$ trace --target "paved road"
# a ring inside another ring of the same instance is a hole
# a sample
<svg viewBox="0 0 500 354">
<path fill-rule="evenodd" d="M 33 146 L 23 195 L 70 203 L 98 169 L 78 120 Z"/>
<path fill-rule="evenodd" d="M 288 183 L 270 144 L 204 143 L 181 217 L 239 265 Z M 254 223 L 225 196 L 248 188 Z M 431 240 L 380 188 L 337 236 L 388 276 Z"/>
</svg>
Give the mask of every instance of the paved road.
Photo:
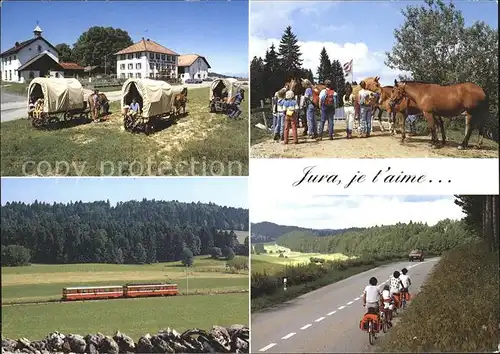
<svg viewBox="0 0 500 354">
<path fill-rule="evenodd" d="M 1 122 L 11 121 L 27 117 L 26 101 L 25 97 L 11 94 L 6 92 L 2 90 L 1 97 Z M 121 97 L 121 91 L 115 91 L 105 92 L 106 95 L 111 102 L 116 101 L 120 101 Z M 189 84 L 183 85 L 188 87 L 188 89 L 208 87 L 210 86 L 211 82 L 204 82 L 200 84 Z M 88 97 L 88 95 L 92 93 L 92 91 L 84 88 L 84 95 L 85 101 Z"/>
<path fill-rule="evenodd" d="M 365 312 L 362 305 L 361 294 L 371 276 L 375 276 L 380 282 L 386 282 L 394 270 L 399 270 L 405 267 L 409 269 L 409 273 L 412 283 L 410 290 L 412 294 L 418 292 L 425 279 L 439 258 L 433 258 L 420 263 L 414 263 L 402 262 L 381 266 L 309 293 L 276 308 L 252 314 L 251 337 L 251 352 L 282 353 L 312 353 L 355 352 L 369 352 L 375 350 L 368 342 L 368 336 L 359 329 L 359 322 Z"/>
</svg>

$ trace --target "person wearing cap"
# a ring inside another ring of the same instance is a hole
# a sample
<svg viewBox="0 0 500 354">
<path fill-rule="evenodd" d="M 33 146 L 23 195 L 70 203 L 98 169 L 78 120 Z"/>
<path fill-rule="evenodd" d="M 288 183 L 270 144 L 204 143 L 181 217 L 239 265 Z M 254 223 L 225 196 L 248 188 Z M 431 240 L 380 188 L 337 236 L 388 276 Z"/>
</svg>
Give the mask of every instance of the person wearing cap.
<svg viewBox="0 0 500 354">
<path fill-rule="evenodd" d="M 274 120 L 273 128 L 274 132 L 274 141 L 284 140 L 284 126 L 285 120 L 283 103 L 284 105 L 285 99 L 286 89 L 281 89 L 275 93 L 276 109 Z"/>
<path fill-rule="evenodd" d="M 333 140 L 334 128 L 334 121 L 335 109 L 337 106 L 337 93 L 334 91 L 332 81 L 327 79 L 325 82 L 325 89 L 322 90 L 319 95 L 319 104 L 321 112 L 321 119 L 318 134 L 319 132 L 319 138 L 321 141 L 323 133 L 325 123 L 328 119 L 329 140 Z"/>
<path fill-rule="evenodd" d="M 292 133 L 294 141 L 294 145 L 298 143 L 297 130 L 297 114 L 299 107 L 296 100 L 294 98 L 295 96 L 293 91 L 290 90 L 285 93 L 285 101 L 283 102 L 283 106 L 285 114 L 284 139 L 283 143 L 288 144 L 289 129 L 292 128 Z"/>
</svg>

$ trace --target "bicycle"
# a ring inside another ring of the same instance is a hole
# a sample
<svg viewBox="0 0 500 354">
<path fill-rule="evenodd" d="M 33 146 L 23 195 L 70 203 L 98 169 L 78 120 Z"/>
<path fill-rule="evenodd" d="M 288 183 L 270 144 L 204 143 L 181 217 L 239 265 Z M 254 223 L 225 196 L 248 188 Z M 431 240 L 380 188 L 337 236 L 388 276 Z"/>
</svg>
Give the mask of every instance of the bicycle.
<svg viewBox="0 0 500 354">
<path fill-rule="evenodd" d="M 382 309 L 380 312 L 380 324 L 382 328 L 383 333 L 386 333 L 388 330 L 388 324 L 387 320 L 388 320 L 384 309 L 382 307 Z"/>
<path fill-rule="evenodd" d="M 369 341 L 370 345 L 374 345 L 375 337 L 375 333 L 373 321 L 374 320 L 370 319 L 368 321 L 368 331 Z"/>
</svg>

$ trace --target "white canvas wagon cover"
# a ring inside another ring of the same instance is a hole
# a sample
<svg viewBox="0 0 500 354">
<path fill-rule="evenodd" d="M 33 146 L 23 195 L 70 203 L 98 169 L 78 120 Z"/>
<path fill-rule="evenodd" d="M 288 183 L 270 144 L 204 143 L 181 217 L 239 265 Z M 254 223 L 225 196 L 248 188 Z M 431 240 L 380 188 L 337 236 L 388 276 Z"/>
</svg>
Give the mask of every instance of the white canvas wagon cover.
<svg viewBox="0 0 500 354">
<path fill-rule="evenodd" d="M 44 102 L 43 111 L 49 113 L 59 112 L 82 109 L 84 108 L 84 92 L 81 84 L 77 79 L 69 78 L 34 78 L 30 83 L 28 89 L 28 105 L 29 107 L 31 95 L 40 89 L 43 94 Z"/>
<path fill-rule="evenodd" d="M 143 104 L 141 108 L 143 117 L 151 117 L 168 113 L 171 111 L 173 100 L 174 91 L 171 85 L 164 81 L 148 79 L 130 78 L 122 85 L 122 104 L 122 108 L 130 103 L 129 102 L 125 102 L 126 96 L 134 85 L 142 98 Z"/>
<path fill-rule="evenodd" d="M 210 99 L 211 101 L 214 97 L 214 89 L 216 89 L 219 84 L 223 84 L 227 90 L 228 92 L 228 96 L 229 98 L 233 98 L 241 87 L 241 83 L 236 79 L 232 78 L 222 78 L 220 79 L 216 79 L 211 83 L 210 92 Z"/>
</svg>

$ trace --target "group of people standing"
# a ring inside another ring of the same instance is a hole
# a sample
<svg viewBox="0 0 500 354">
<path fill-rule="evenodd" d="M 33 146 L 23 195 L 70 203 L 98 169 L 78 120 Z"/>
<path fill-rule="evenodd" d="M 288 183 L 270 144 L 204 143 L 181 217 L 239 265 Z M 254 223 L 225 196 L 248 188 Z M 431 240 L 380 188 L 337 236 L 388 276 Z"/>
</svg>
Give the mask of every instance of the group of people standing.
<svg viewBox="0 0 500 354">
<path fill-rule="evenodd" d="M 293 143 L 298 143 L 297 129 L 299 110 L 305 109 L 307 124 L 307 134 L 310 139 L 317 139 L 322 140 L 325 126 L 328 122 L 328 138 L 333 141 L 335 112 L 339 105 L 339 98 L 337 93 L 331 80 L 325 80 L 324 86 L 319 93 L 318 98 L 316 98 L 313 91 L 315 86 L 307 79 L 302 82 L 305 89 L 303 102 L 299 105 L 293 91 L 288 91 L 284 88 L 276 92 L 273 99 L 274 103 L 273 122 L 274 140 L 278 141 L 281 140 L 284 144 L 288 144 L 289 129 L 292 128 Z M 369 137 L 371 131 L 372 103 L 377 94 L 366 89 L 365 82 L 360 83 L 361 89 L 358 94 L 358 99 L 353 95 L 352 85 L 347 85 L 346 94 L 342 97 L 346 119 L 346 130 L 348 139 L 353 138 L 354 125 L 356 117 L 356 112 L 358 111 L 360 137 Z M 317 127 L 316 114 L 318 108 L 320 112 L 320 120 L 319 127 Z M 355 109 L 357 104 L 359 104 L 359 110 Z"/>
</svg>

